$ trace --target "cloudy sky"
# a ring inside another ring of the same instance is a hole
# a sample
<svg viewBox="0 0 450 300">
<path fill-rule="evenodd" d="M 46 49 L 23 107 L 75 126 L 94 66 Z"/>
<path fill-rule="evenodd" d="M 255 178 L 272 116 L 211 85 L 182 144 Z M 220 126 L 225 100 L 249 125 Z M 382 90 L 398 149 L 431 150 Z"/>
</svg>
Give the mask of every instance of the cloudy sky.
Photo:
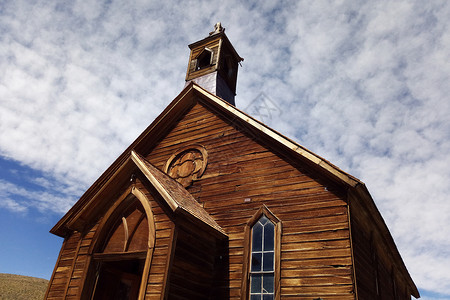
<svg viewBox="0 0 450 300">
<path fill-rule="evenodd" d="M 450 92 L 450 1 L 320 1 L 250 1 L 244 4 L 237 1 L 193 1 L 52 1 L 0 1 L 0 234 L 2 241 L 0 252 L 0 271 L 49 278 L 63 240 L 47 232 L 94 181 L 183 88 L 189 52 L 187 45 L 205 37 L 216 22 L 221 21 L 239 54 L 246 59 L 239 71 L 237 106 L 256 116 L 272 127 L 337 165 L 366 183 L 396 242 L 404 260 L 424 299 L 450 299 Z M 270 114 L 259 113 L 255 106 L 261 99 L 273 106 Z"/>
</svg>

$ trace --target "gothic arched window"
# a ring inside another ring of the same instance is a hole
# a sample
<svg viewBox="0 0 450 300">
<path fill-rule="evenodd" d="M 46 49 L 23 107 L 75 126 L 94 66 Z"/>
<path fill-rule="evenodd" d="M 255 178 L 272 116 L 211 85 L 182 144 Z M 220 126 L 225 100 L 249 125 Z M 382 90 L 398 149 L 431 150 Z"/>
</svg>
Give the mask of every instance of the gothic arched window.
<svg viewBox="0 0 450 300">
<path fill-rule="evenodd" d="M 155 243 L 155 225 L 153 215 L 148 197 L 136 187 L 132 186 L 121 195 L 103 216 L 97 228 L 88 252 L 90 266 L 82 290 L 81 299 L 143 299 L 146 293 L 148 277 Z"/>
<path fill-rule="evenodd" d="M 245 240 L 244 259 L 242 289 L 241 299 L 258 300 L 271 300 L 280 299 L 280 263 L 281 241 L 281 221 L 270 212 L 266 206 L 263 206 L 248 222 L 245 229 Z"/>
<path fill-rule="evenodd" d="M 274 274 L 275 270 L 274 265 L 274 231 L 275 225 L 264 215 L 262 215 L 252 228 L 251 264 L 250 269 L 250 300 L 274 300 Z"/>
</svg>

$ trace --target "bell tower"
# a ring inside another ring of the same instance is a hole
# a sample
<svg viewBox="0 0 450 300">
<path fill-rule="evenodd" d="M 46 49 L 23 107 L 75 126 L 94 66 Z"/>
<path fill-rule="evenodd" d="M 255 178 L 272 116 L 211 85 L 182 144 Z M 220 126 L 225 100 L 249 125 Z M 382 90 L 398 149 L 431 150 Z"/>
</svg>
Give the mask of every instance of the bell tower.
<svg viewBox="0 0 450 300">
<path fill-rule="evenodd" d="M 237 53 L 233 46 L 225 34 L 225 30 L 221 25 L 221 23 L 217 23 L 214 27 L 214 31 L 210 33 L 208 37 L 189 45 L 191 51 L 189 61 L 186 77 L 186 84 L 192 81 L 214 94 L 225 100 L 230 104 L 235 105 L 235 101 L 238 67 L 239 63 L 244 60 Z"/>
</svg>

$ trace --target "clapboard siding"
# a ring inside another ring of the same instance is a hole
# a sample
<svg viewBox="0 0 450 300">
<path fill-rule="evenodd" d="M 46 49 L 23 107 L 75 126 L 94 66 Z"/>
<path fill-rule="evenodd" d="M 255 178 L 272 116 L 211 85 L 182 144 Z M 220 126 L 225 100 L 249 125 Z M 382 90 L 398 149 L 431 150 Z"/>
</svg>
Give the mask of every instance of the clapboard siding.
<svg viewBox="0 0 450 300">
<path fill-rule="evenodd" d="M 170 271 L 170 276 L 169 299 L 212 299 L 228 299 L 227 292 L 228 288 L 227 279 L 227 258 L 220 240 L 218 240 L 212 236 L 203 234 L 195 226 L 189 225 L 178 229 L 177 236 L 176 246 Z"/>
<path fill-rule="evenodd" d="M 352 223 L 352 230 L 353 246 L 358 292 L 359 299 L 377 299 L 376 267 L 375 265 L 370 234 L 365 233 L 354 219 Z"/>
<path fill-rule="evenodd" d="M 347 208 L 345 192 L 320 177 L 312 176 L 309 167 L 298 164 L 294 165 L 267 145 L 260 143 L 252 133 L 242 128 L 238 132 L 233 120 L 223 119 L 199 103 L 189 111 L 154 149 L 146 155 L 147 159 L 160 169 L 164 169 L 167 160 L 177 149 L 197 143 L 202 145 L 208 150 L 208 166 L 203 176 L 187 188 L 229 236 L 229 299 L 240 299 L 244 245 L 244 226 L 261 206 L 265 205 L 281 220 L 283 227 L 281 242 L 281 297 L 294 297 L 298 299 L 310 299 L 314 297 L 323 297 L 327 299 L 354 299 L 352 266 Z"/>
<path fill-rule="evenodd" d="M 353 253 L 356 273 L 355 276 L 359 299 L 377 300 L 382 299 L 390 300 L 391 299 L 410 300 L 411 296 L 407 292 L 407 286 L 405 281 L 400 275 L 389 256 L 392 255 L 387 252 L 384 239 L 380 234 L 378 228 L 372 225 L 372 216 L 367 213 L 367 209 L 362 206 L 362 202 L 353 195 L 350 196 L 351 206 L 350 204 L 352 218 L 351 220 Z"/>
<path fill-rule="evenodd" d="M 81 235 L 78 233 L 74 233 L 64 240 L 57 263 L 56 264 L 55 269 L 46 295 L 46 299 L 64 299 L 68 285 L 70 281 L 73 270 L 74 262 L 76 253 L 80 240 Z"/>
<path fill-rule="evenodd" d="M 136 187 L 145 192 L 146 196 L 150 201 L 150 205 L 152 209 L 155 225 L 155 230 L 156 236 L 154 250 L 152 258 L 152 261 L 147 281 L 147 285 L 145 297 L 151 299 L 156 293 L 161 298 L 165 291 L 168 273 L 171 251 L 172 242 L 174 237 L 174 232 L 175 228 L 173 222 L 167 214 L 167 210 L 164 206 L 162 202 L 158 200 L 149 192 L 150 188 L 139 180 L 137 181 Z"/>
</svg>

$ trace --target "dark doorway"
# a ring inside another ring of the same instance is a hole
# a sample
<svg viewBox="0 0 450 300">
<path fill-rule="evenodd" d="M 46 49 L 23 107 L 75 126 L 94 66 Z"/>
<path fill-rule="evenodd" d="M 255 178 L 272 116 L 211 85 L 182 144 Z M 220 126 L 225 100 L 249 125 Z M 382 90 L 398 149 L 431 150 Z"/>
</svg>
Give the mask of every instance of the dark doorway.
<svg viewBox="0 0 450 300">
<path fill-rule="evenodd" d="M 138 298 L 139 290 L 142 274 L 144 262 L 143 260 L 124 260 L 122 261 L 108 261 L 98 262 L 99 271 L 97 281 L 95 288 L 93 300 L 134 300 Z"/>
</svg>

